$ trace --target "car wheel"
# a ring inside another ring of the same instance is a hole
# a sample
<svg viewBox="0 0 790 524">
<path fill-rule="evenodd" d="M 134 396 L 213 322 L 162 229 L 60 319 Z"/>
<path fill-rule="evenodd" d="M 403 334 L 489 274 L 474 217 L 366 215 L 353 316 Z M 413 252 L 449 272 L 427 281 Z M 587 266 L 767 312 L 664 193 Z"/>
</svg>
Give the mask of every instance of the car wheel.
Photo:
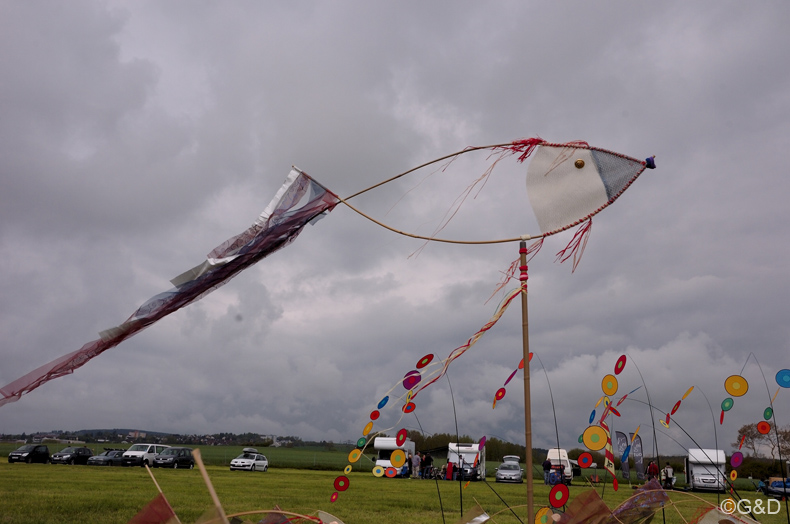
<svg viewBox="0 0 790 524">
<path fill-rule="evenodd" d="M 31 459 L 32 458 L 28 457 L 25 459 L 25 463 L 29 463 L 27 464 L 31 463 Z"/>
<path fill-rule="evenodd" d="M 268 468 L 268 466 L 264 466 L 264 467 L 263 471 L 266 472 L 267 472 Z"/>
<path fill-rule="evenodd" d="M 147 466 L 148 464 L 148 460 L 143 460 L 141 463 L 141 467 Z"/>
<path fill-rule="evenodd" d="M 251 467 L 250 471 L 254 471 L 252 472 L 256 471 L 256 466 L 253 464 Z"/>
<path fill-rule="evenodd" d="M 178 469 L 178 463 L 176 462 L 174 462 L 173 467 L 173 469 Z"/>
<path fill-rule="evenodd" d="M 71 459 L 68 464 L 70 465 L 74 465 L 75 464 L 75 460 L 73 459 Z"/>
<path fill-rule="evenodd" d="M 189 468 L 189 469 L 193 469 L 194 467 L 194 463 L 190 463 Z"/>
</svg>

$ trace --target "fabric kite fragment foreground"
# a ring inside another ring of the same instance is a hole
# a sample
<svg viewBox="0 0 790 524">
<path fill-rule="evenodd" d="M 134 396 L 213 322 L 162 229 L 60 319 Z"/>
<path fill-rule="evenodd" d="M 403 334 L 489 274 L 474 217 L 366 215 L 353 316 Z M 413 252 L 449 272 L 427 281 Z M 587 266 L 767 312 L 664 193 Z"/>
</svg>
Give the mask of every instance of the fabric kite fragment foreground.
<svg viewBox="0 0 790 524">
<path fill-rule="evenodd" d="M 0 406 L 18 400 L 22 395 L 30 392 L 49 381 L 72 372 L 97 356 L 173 312 L 184 307 L 223 285 L 243 270 L 292 242 L 298 235 L 304 226 L 335 207 L 339 201 L 338 197 L 317 183 L 305 173 L 294 167 L 287 177 L 283 185 L 252 226 L 242 233 L 229 239 L 209 253 L 206 261 L 173 279 L 174 288 L 153 297 L 143 304 L 123 324 L 100 332 L 100 338 L 86 344 L 80 349 L 41 366 L 0 389 Z"/>
</svg>

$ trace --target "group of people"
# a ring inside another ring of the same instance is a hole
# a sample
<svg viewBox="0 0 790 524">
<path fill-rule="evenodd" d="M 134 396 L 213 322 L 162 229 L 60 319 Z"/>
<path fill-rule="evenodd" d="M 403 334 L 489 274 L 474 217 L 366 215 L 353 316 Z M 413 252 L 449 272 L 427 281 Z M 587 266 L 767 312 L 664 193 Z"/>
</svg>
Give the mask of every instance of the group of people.
<svg viewBox="0 0 790 524">
<path fill-rule="evenodd" d="M 434 460 L 430 453 L 422 453 L 418 452 L 413 455 L 409 454 L 406 462 L 401 469 L 401 476 L 410 478 L 427 479 L 437 478 L 445 480 L 455 480 L 457 476 L 458 465 L 450 461 L 445 464 L 444 463 L 438 471 L 434 466 Z"/>
<path fill-rule="evenodd" d="M 659 478 L 664 489 L 672 489 L 673 486 L 674 470 L 668 461 L 665 467 L 659 474 L 658 464 L 651 460 L 648 464 L 646 472 L 646 477 L 648 481 L 652 480 L 654 478 Z"/>
</svg>

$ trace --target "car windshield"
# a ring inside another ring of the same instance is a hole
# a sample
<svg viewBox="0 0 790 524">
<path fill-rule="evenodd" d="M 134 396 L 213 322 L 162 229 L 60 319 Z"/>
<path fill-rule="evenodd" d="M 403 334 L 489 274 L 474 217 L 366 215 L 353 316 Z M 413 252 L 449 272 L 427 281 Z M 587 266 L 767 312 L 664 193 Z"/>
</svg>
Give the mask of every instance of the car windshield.
<svg viewBox="0 0 790 524">
<path fill-rule="evenodd" d="M 28 452 L 32 451 L 35 447 L 35 445 L 26 445 L 21 447 L 16 450 L 18 452 Z"/>
<path fill-rule="evenodd" d="M 255 460 L 256 456 L 255 454 L 247 453 L 243 453 L 236 458 L 239 459 L 244 459 Z"/>
<path fill-rule="evenodd" d="M 65 454 L 67 454 L 74 453 L 76 448 L 70 447 L 68 447 L 60 451 L 60 453 Z"/>
<path fill-rule="evenodd" d="M 504 463 L 499 467 L 500 471 L 517 471 L 521 468 L 517 465 L 519 464 L 511 463 Z"/>
<path fill-rule="evenodd" d="M 164 450 L 159 454 L 164 456 L 167 455 L 177 455 L 178 451 L 178 449 L 176 448 L 168 448 Z"/>
<path fill-rule="evenodd" d="M 145 444 L 135 444 L 130 447 L 128 451 L 148 451 L 149 446 Z"/>
</svg>

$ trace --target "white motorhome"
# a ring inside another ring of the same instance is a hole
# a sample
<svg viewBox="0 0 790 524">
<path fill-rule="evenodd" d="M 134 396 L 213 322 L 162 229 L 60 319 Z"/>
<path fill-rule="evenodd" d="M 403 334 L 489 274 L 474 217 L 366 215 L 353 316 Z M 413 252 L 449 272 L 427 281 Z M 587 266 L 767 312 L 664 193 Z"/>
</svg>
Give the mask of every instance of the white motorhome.
<svg viewBox="0 0 790 524">
<path fill-rule="evenodd" d="M 376 437 L 373 444 L 374 448 L 377 452 L 376 466 L 380 466 L 386 469 L 393 466 L 390 459 L 393 452 L 398 449 L 403 450 L 407 461 L 410 454 L 412 455 L 416 452 L 415 443 L 408 438 L 399 446 L 396 441 L 398 439 L 391 437 Z"/>
<path fill-rule="evenodd" d="M 684 459 L 685 471 L 685 480 L 690 490 L 702 490 L 725 491 L 725 465 L 726 459 L 724 450 L 708 449 L 689 449 L 689 455 Z"/>
<path fill-rule="evenodd" d="M 559 448 L 550 448 L 547 453 L 547 459 L 551 461 L 552 467 L 552 471 L 562 472 L 562 482 L 567 485 L 571 484 L 573 477 L 573 469 L 566 450 Z"/>
<path fill-rule="evenodd" d="M 484 480 L 486 475 L 485 460 L 485 447 L 481 450 L 476 443 L 448 443 L 448 456 L 447 460 L 455 465 L 459 474 L 459 479 L 464 480 Z"/>
</svg>

